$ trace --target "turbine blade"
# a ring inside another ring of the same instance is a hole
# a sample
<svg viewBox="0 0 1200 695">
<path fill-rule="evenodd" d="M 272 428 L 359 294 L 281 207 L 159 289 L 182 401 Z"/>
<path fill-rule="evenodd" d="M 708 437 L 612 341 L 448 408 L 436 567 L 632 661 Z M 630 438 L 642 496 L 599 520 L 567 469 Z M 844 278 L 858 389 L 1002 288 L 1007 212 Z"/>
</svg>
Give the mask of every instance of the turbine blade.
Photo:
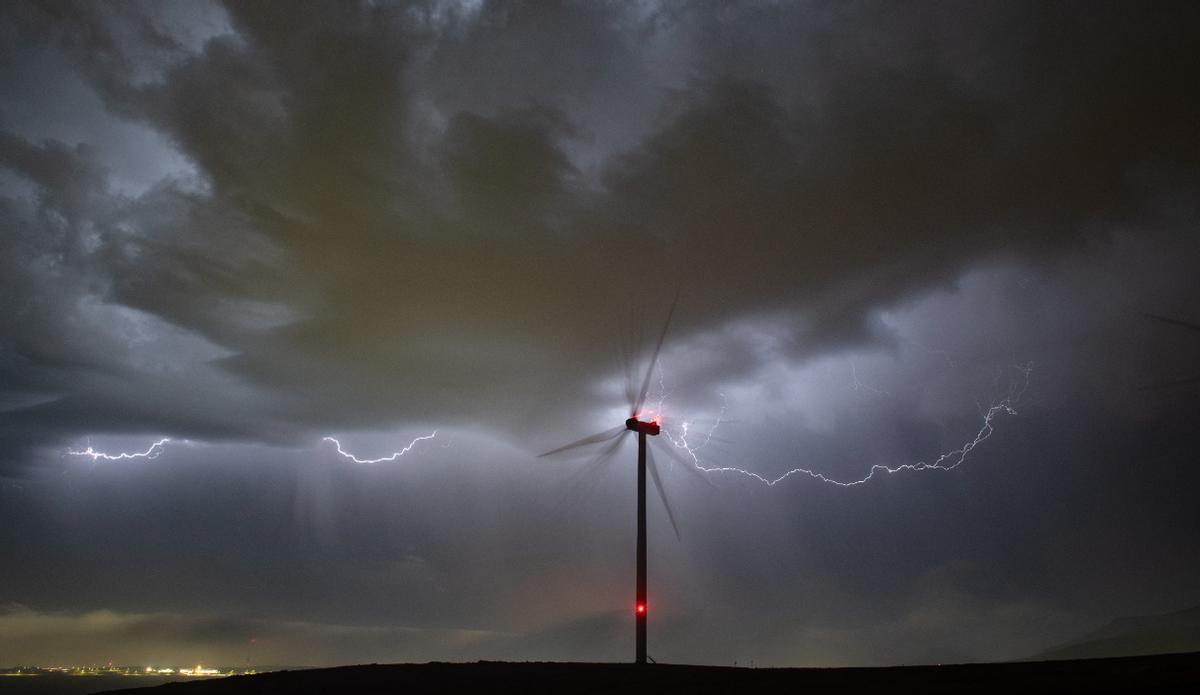
<svg viewBox="0 0 1200 695">
<path fill-rule="evenodd" d="M 718 487 L 696 466 L 696 462 L 685 457 L 679 452 L 678 448 L 668 441 L 661 445 L 661 450 L 688 472 L 702 481 L 708 486 L 714 489 Z"/>
<path fill-rule="evenodd" d="M 677 539 L 681 541 L 681 535 L 675 518 L 667 497 L 665 489 L 657 467 L 649 447 L 647 447 L 646 454 L 647 467 L 650 473 L 665 509 Z"/>
<path fill-rule="evenodd" d="M 621 445 L 624 435 L 631 431 L 623 427 L 621 427 L 619 432 L 615 435 L 615 440 L 611 444 L 607 446 L 590 462 L 589 467 L 596 467 L 598 464 L 606 462 L 614 456 L 616 451 Z"/>
<path fill-rule="evenodd" d="M 633 372 L 631 366 L 632 360 L 628 351 L 624 351 L 622 356 L 624 376 L 624 394 L 626 402 L 631 409 L 634 405 L 636 397 Z"/>
<path fill-rule="evenodd" d="M 1200 331 L 1200 324 L 1198 324 L 1182 320 L 1149 313 L 1144 313 L 1143 315 L 1149 318 L 1162 322 L 1186 328 L 1191 330 Z"/>
<path fill-rule="evenodd" d="M 578 507 L 584 484 L 604 469 L 606 464 L 612 460 L 618 448 L 623 442 L 623 437 L 619 435 L 614 441 L 608 445 L 590 461 L 584 465 L 570 478 L 568 491 L 553 508 L 552 515 L 556 517 L 563 515 L 568 507 Z"/>
<path fill-rule="evenodd" d="M 631 413 L 631 417 L 635 417 L 642 408 L 644 404 L 647 393 L 657 360 L 679 298 L 679 292 L 677 291 L 674 298 L 671 303 L 663 328 L 653 352 L 637 399 Z"/>
<path fill-rule="evenodd" d="M 592 435 L 563 446 L 538 455 L 539 458 L 549 456 L 587 445 L 602 442 L 617 437 L 624 431 L 629 431 L 623 425 L 609 430 Z"/>
<path fill-rule="evenodd" d="M 624 374 L 624 391 L 626 402 L 631 409 L 635 406 L 636 392 L 634 362 L 636 352 L 632 326 L 634 325 L 632 308 L 630 314 L 629 327 L 624 336 L 621 347 L 622 366 Z"/>
</svg>

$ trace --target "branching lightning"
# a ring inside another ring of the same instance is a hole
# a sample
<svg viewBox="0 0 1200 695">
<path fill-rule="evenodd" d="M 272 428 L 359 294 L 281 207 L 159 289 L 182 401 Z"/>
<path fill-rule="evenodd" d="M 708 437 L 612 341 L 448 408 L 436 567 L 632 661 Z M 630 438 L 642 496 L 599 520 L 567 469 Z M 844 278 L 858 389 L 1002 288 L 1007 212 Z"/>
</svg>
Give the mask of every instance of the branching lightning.
<svg viewBox="0 0 1200 695">
<path fill-rule="evenodd" d="M 65 453 L 72 456 L 90 457 L 92 461 L 105 460 L 111 461 L 143 458 L 149 460 L 157 458 L 163 451 L 164 446 L 173 440 L 169 438 L 161 438 L 144 451 L 138 452 L 124 452 L 116 454 L 111 454 L 97 451 L 89 444 L 85 450 L 68 449 Z"/>
<path fill-rule="evenodd" d="M 168 443 L 179 441 L 168 438 L 163 438 L 151 444 L 145 451 L 110 453 L 99 451 L 89 444 L 85 449 L 68 449 L 64 452 L 66 455 L 91 458 L 92 462 L 140 459 L 152 460 L 159 457 Z M 344 450 L 341 444 L 336 438 L 329 436 L 323 437 L 323 441 L 329 441 L 335 445 L 337 453 L 348 460 L 360 464 L 372 464 L 393 461 L 405 455 L 420 442 L 433 439 L 438 434 L 436 430 L 430 434 L 417 437 L 405 447 L 387 456 L 373 459 L 362 459 Z"/>
<path fill-rule="evenodd" d="M 961 465 L 973 450 L 993 434 L 995 418 L 1002 415 L 1017 415 L 1016 407 L 1028 386 L 1033 363 L 1015 366 L 1023 378 L 1009 385 L 1008 393 L 981 412 L 982 424 L 972 439 L 958 448 L 941 454 L 931 462 L 925 461 L 895 466 L 877 464 L 872 466 L 866 476 L 855 480 L 838 480 L 807 468 L 794 468 L 773 479 L 746 469 L 732 466 L 704 466 L 697 452 L 710 442 L 715 432 L 724 420 L 725 406 L 723 394 L 721 410 L 712 427 L 702 434 L 703 441 L 697 444 L 690 443 L 691 430 L 689 421 L 683 420 L 676 432 L 664 423 L 662 431 L 671 445 L 689 457 L 697 469 L 706 473 L 727 473 L 741 475 L 772 487 L 793 476 L 805 476 L 823 483 L 843 487 L 851 487 L 865 484 L 880 475 L 931 470 L 951 471 Z M 668 394 L 663 387 L 663 398 L 659 400 L 658 412 L 662 412 L 662 402 Z"/>
<path fill-rule="evenodd" d="M 328 441 L 334 444 L 339 455 L 355 463 L 362 464 L 373 464 L 394 461 L 407 453 L 421 441 L 431 440 L 435 438 L 437 432 L 436 430 L 429 434 L 416 437 L 412 442 L 402 449 L 393 453 L 388 456 L 372 459 L 361 459 L 343 450 L 341 443 L 335 438 L 331 436 L 323 437 L 323 441 Z"/>
</svg>

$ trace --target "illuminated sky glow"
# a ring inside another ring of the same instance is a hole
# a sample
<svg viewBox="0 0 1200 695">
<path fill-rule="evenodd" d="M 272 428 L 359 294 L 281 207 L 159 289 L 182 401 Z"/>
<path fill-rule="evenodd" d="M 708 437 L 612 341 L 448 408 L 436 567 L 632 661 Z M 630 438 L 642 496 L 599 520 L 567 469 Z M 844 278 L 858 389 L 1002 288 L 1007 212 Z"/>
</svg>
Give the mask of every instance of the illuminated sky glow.
<svg viewBox="0 0 1200 695">
<path fill-rule="evenodd" d="M 1122 616 L 1200 605 L 1196 384 L 1145 389 L 1196 375 L 1200 333 L 1146 314 L 1198 324 L 1197 26 L 1196 3 L 959 4 L 416 2 L 210 3 L 3 3 L 0 21 L 0 556 L 22 558 L 0 575 L 0 655 L 18 662 L 297 664 L 470 659 L 625 660 L 631 650 L 634 454 L 627 440 L 607 464 L 534 455 L 624 421 L 627 379 L 638 372 L 677 288 L 680 297 L 647 408 L 663 419 L 660 463 L 683 538 L 677 542 L 657 499 L 651 505 L 651 656 L 663 661 L 796 665 L 887 664 L 1024 657 Z M 691 461 L 715 487 L 677 469 Z"/>
</svg>

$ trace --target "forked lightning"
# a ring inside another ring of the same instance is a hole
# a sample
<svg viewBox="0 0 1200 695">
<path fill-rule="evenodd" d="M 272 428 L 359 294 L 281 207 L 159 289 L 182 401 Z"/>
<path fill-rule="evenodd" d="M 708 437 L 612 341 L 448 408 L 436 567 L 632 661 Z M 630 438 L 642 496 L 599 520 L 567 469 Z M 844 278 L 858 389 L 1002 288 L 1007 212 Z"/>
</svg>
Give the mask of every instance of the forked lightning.
<svg viewBox="0 0 1200 695">
<path fill-rule="evenodd" d="M 343 457 L 355 463 L 362 464 L 374 464 L 393 461 L 405 455 L 419 442 L 434 439 L 438 431 L 434 430 L 431 434 L 416 437 L 412 442 L 400 450 L 393 453 L 387 456 L 373 459 L 361 459 L 343 450 L 340 442 L 335 438 L 331 436 L 323 437 L 323 441 L 327 441 L 331 442 L 335 445 L 337 453 Z"/>
<path fill-rule="evenodd" d="M 157 458 L 163 452 L 165 445 L 175 440 L 164 438 L 155 442 L 144 451 L 126 452 L 112 454 L 95 450 L 90 444 L 84 449 L 69 449 L 65 451 L 67 455 L 91 458 L 93 462 L 100 460 L 113 461 L 135 459 L 140 458 L 150 460 Z M 405 455 L 416 446 L 419 442 L 433 439 L 438 434 L 436 430 L 429 434 L 417 437 L 405 447 L 387 456 L 371 459 L 362 459 L 344 450 L 339 440 L 331 436 L 323 437 L 323 441 L 328 441 L 333 443 L 338 454 L 344 458 L 358 464 L 373 464 L 393 461 Z"/>
<path fill-rule="evenodd" d="M 696 452 L 710 442 L 716 430 L 723 421 L 725 410 L 724 402 L 715 423 L 703 436 L 704 440 L 695 446 L 689 442 L 690 424 L 687 420 L 682 421 L 677 432 L 672 431 L 667 420 L 661 431 L 675 448 L 689 457 L 694 468 L 706 473 L 731 473 L 745 476 L 772 487 L 793 476 L 805 476 L 823 483 L 844 487 L 851 487 L 868 483 L 879 474 L 894 474 L 907 471 L 941 470 L 948 471 L 959 467 L 974 449 L 994 433 L 993 422 L 998 415 L 1017 415 L 1016 406 L 1028 386 L 1033 364 L 1016 366 L 1022 377 L 1019 382 L 1011 385 L 1008 394 L 991 405 L 983 412 L 981 426 L 972 439 L 959 448 L 941 454 L 932 462 L 924 461 L 892 467 L 881 464 L 874 464 L 865 477 L 852 480 L 837 480 L 822 473 L 805 468 L 793 468 L 773 479 L 746 469 L 732 466 L 705 466 Z"/>
<path fill-rule="evenodd" d="M 90 445 L 81 450 L 67 449 L 66 454 L 74 456 L 90 457 L 94 462 L 101 459 L 110 461 L 143 458 L 148 459 L 155 459 L 161 454 L 165 445 L 173 440 L 169 438 L 164 438 L 154 442 L 147 450 L 140 452 L 124 452 L 116 454 L 110 454 L 97 451 Z"/>
</svg>

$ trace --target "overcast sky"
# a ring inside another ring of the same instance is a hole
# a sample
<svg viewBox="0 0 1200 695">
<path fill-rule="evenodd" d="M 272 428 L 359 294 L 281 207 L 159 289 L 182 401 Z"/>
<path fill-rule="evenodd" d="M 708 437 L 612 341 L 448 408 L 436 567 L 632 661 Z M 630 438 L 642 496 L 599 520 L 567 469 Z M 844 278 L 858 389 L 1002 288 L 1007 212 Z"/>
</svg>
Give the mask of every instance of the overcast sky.
<svg viewBox="0 0 1200 695">
<path fill-rule="evenodd" d="M 633 650 L 635 455 L 630 441 L 606 462 L 535 454 L 623 422 L 627 370 L 640 371 L 677 291 L 679 300 L 648 398 L 669 424 L 659 458 L 681 539 L 651 492 L 649 654 L 662 662 L 863 665 L 1017 658 L 1072 638 L 1117 615 L 1165 612 L 1200 604 L 1200 467 L 1200 331 L 1146 314 L 1200 324 L 1200 96 L 1200 11 L 1195 3 L 376 2 L 308 3 L 13 2 L 0 4 L 0 557 L 0 664 L 65 662 L 322 664 L 441 659 L 629 660 Z"/>
</svg>

